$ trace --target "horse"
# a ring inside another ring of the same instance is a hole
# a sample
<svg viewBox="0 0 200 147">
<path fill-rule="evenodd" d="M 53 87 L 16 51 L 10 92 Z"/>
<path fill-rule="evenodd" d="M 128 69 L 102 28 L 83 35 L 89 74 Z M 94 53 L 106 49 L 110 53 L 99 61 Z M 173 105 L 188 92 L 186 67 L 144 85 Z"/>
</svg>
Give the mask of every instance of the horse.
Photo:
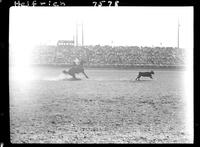
<svg viewBox="0 0 200 147">
<path fill-rule="evenodd" d="M 140 80 L 140 77 L 148 77 L 152 79 L 153 79 L 152 74 L 154 74 L 154 71 L 150 71 L 152 72 L 139 72 L 138 76 L 137 76 L 136 80 Z"/>
<path fill-rule="evenodd" d="M 76 74 L 82 73 L 87 79 L 88 77 L 84 71 L 83 65 L 85 62 L 84 61 L 80 61 L 80 64 L 78 65 L 73 65 L 73 67 L 72 67 L 67 71 L 65 70 L 61 71 L 65 74 L 67 74 L 71 76 L 75 79 L 77 79 L 75 75 Z"/>
</svg>

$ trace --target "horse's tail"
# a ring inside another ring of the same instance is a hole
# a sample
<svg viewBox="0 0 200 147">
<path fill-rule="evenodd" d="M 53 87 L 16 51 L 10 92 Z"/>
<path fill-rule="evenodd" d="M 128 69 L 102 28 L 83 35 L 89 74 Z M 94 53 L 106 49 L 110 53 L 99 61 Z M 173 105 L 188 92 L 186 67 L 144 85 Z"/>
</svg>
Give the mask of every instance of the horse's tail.
<svg viewBox="0 0 200 147">
<path fill-rule="evenodd" d="M 65 74 L 68 74 L 68 71 L 65 70 L 61 71 Z"/>
</svg>

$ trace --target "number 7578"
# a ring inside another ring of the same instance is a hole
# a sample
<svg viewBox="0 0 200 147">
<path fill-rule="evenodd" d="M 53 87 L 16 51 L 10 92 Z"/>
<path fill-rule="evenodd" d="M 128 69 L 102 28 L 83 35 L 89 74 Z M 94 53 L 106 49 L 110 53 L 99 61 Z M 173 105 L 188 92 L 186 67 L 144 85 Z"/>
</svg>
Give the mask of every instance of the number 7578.
<svg viewBox="0 0 200 147">
<path fill-rule="evenodd" d="M 98 1 L 100 2 L 93 1 L 94 6 L 112 6 L 113 3 L 115 4 L 113 6 L 118 6 L 119 2 L 120 1 L 113 1 L 115 2 L 111 1 Z"/>
</svg>

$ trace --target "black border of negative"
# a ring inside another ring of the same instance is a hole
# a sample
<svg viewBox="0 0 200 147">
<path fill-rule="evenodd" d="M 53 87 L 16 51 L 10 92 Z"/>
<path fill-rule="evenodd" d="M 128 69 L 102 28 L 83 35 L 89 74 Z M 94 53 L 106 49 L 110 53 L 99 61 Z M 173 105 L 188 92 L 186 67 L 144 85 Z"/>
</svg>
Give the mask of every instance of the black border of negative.
<svg viewBox="0 0 200 147">
<path fill-rule="evenodd" d="M 15 5 L 15 0 L 0 0 L 0 27 L 0 58 L 1 80 L 0 109 L 0 147 L 11 145 L 17 145 L 15 144 L 11 144 L 10 139 L 10 134 L 9 111 L 9 42 L 9 8 Z M 199 144 L 200 140 L 200 123 L 198 118 L 199 114 L 198 113 L 200 101 L 198 92 L 196 92 L 198 87 L 200 86 L 198 76 L 199 75 L 197 58 L 199 58 L 199 42 L 200 34 L 198 30 L 198 26 L 200 26 L 199 21 L 200 7 L 200 3 L 196 0 L 133 0 L 132 2 L 125 0 L 118 0 L 117 6 L 174 6 L 193 6 L 194 10 L 194 57 L 194 63 L 193 68 L 194 80 L 194 144 Z M 51 4 L 47 2 L 45 6 L 53 6 L 53 2 L 58 2 L 60 1 L 65 3 L 65 6 L 89 6 L 94 7 L 94 4 L 100 4 L 99 2 L 104 0 L 83 0 L 85 1 L 77 0 L 51 0 Z M 26 5 L 28 4 L 26 0 L 20 0 L 20 2 L 24 2 Z M 35 0 L 37 3 L 46 1 L 44 0 Z M 111 0 L 113 3 L 111 6 L 114 6 L 114 3 L 117 0 Z M 103 6 L 108 6 L 108 4 L 104 3 Z M 33 0 L 29 0 L 30 5 Z M 109 0 L 105 0 L 106 2 Z"/>
</svg>

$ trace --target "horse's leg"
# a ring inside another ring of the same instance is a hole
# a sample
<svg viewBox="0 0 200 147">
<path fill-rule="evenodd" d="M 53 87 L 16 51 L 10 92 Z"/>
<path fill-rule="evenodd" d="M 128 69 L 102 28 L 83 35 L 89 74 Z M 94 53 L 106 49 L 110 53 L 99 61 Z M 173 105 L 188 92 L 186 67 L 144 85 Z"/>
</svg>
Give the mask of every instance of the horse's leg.
<svg viewBox="0 0 200 147">
<path fill-rule="evenodd" d="M 84 74 L 87 79 L 88 77 L 84 71 L 82 73 Z"/>
<path fill-rule="evenodd" d="M 69 74 L 68 71 L 65 70 L 61 71 L 65 74 Z"/>
<path fill-rule="evenodd" d="M 153 78 L 151 74 L 150 78 L 153 79 Z"/>
<path fill-rule="evenodd" d="M 76 74 L 71 74 L 71 76 L 75 79 L 77 79 L 75 75 Z"/>
<path fill-rule="evenodd" d="M 67 74 L 71 76 L 75 79 L 77 79 L 74 73 L 69 72 L 65 72 L 65 74 Z"/>
</svg>

